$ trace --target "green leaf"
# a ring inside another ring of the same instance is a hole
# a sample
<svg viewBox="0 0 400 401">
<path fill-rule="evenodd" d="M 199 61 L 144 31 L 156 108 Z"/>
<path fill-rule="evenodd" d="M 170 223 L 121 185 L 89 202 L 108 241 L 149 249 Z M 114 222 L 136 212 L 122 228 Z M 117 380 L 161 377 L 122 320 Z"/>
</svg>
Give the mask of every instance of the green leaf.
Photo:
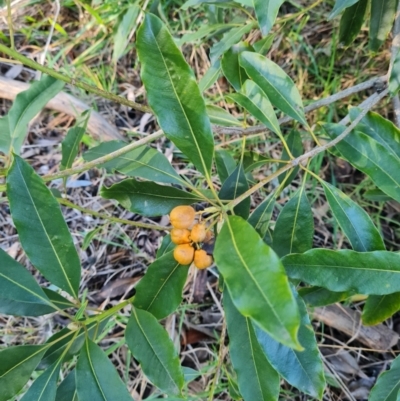
<svg viewBox="0 0 400 401">
<path fill-rule="evenodd" d="M 375 325 L 380 323 L 391 317 L 395 313 L 400 310 L 400 292 L 396 292 L 388 295 L 370 295 L 367 299 L 363 309 L 362 316 L 362 320 L 364 325 Z"/>
<path fill-rule="evenodd" d="M 171 165 L 167 158 L 157 150 L 147 146 L 142 146 L 128 152 L 105 163 L 99 164 L 97 168 L 104 168 L 109 172 L 117 171 L 128 176 L 134 177 L 138 177 L 153 181 L 165 183 L 175 183 L 182 184 L 183 181 Z M 91 161 L 109 154 L 126 146 L 125 142 L 116 140 L 103 143 L 91 149 L 85 153 L 83 157 L 85 161 Z"/>
<path fill-rule="evenodd" d="M 244 108 L 257 119 L 263 123 L 268 128 L 279 135 L 281 134 L 279 123 L 274 110 L 269 99 L 257 84 L 252 81 L 247 80 L 242 88 L 242 93 L 231 94 L 227 96 Z"/>
<path fill-rule="evenodd" d="M 273 237 L 273 248 L 277 254 L 281 257 L 291 253 L 302 253 L 310 249 L 313 243 L 314 227 L 314 222 L 311 208 L 304 190 L 304 185 L 296 193 L 285 205 L 280 213 L 276 222 Z"/>
<path fill-rule="evenodd" d="M 200 198 L 190 193 L 168 186 L 164 186 L 151 182 L 141 182 L 134 179 L 127 179 L 119 183 L 115 184 L 108 188 L 102 187 L 100 193 L 103 198 L 108 199 L 116 199 L 122 206 L 131 211 L 146 216 L 155 216 L 166 215 L 175 207 L 181 205 L 189 205 L 201 200 Z"/>
<path fill-rule="evenodd" d="M 318 348 L 312 325 L 310 321 L 306 307 L 303 301 L 293 288 L 293 290 L 301 316 L 301 322 L 298 334 L 299 343 L 304 347 L 304 351 L 300 352 L 281 344 L 259 328 L 255 326 L 255 334 L 262 349 L 273 367 L 287 382 L 301 391 L 321 400 L 322 398 L 325 386 L 324 368 Z"/>
<path fill-rule="evenodd" d="M 142 65 L 141 70 L 141 77 L 146 89 L 148 101 L 156 115 L 159 123 L 166 136 L 186 155 L 200 172 L 206 175 L 210 175 L 214 149 L 213 135 L 203 99 L 191 69 L 176 46 L 171 35 L 160 19 L 153 15 L 146 14 L 143 23 L 137 33 L 137 48 L 140 61 Z"/>
<path fill-rule="evenodd" d="M 189 266 L 183 266 L 176 262 L 173 256 L 173 250 L 156 259 L 149 267 L 144 276 L 136 287 L 136 294 L 133 303 L 136 307 L 148 311 L 159 320 L 164 318 L 176 310 L 182 300 L 182 293 L 184 285 L 186 281 Z"/>
<path fill-rule="evenodd" d="M 390 370 L 384 372 L 379 376 L 375 385 L 371 390 L 368 400 L 371 401 L 397 401 L 400 388 L 400 356 L 399 356 L 393 360 Z"/>
<path fill-rule="evenodd" d="M 73 355 L 76 355 L 80 350 L 85 340 L 86 335 L 90 336 L 90 338 L 95 339 L 100 335 L 107 323 L 108 319 L 105 319 L 99 323 L 93 322 L 87 325 L 86 330 L 83 328 L 79 329 L 78 335 L 76 331 L 72 331 L 67 328 L 61 330 L 53 335 L 48 339 L 47 344 L 53 343 L 46 351 L 39 365 L 39 369 L 46 369 L 56 361 L 66 352 L 63 358 L 64 362 L 71 359 Z"/>
<path fill-rule="evenodd" d="M 256 26 L 255 22 L 250 22 L 238 27 L 231 29 L 224 33 L 223 38 L 213 46 L 210 51 L 210 58 L 212 64 L 222 55 L 227 51 L 234 45 L 241 41 L 242 37 L 252 29 Z"/>
<path fill-rule="evenodd" d="M 85 132 L 85 128 L 76 126 L 70 129 L 69 130 L 65 138 L 62 143 L 62 159 L 60 169 L 62 170 L 67 169 L 71 167 L 75 158 L 78 153 L 79 149 L 79 145 L 83 136 Z"/>
<path fill-rule="evenodd" d="M 101 401 L 112 401 L 116 400 L 121 401 L 133 401 L 125 385 L 119 376 L 113 364 L 99 346 L 89 339 L 86 339 L 84 346 L 82 347 L 76 369 L 76 383 L 78 399 L 82 400 Z"/>
<path fill-rule="evenodd" d="M 218 79 L 220 75 L 221 71 L 220 64 L 220 60 L 217 60 L 214 64 L 210 66 L 210 67 L 204 75 L 200 80 L 198 85 L 199 87 L 200 92 L 202 93 L 213 85 Z"/>
<path fill-rule="evenodd" d="M 208 115 L 210 119 L 211 123 L 221 126 L 226 126 L 230 127 L 235 126 L 241 127 L 244 125 L 239 121 L 232 115 L 224 109 L 220 107 L 212 105 L 207 105 L 206 107 Z"/>
<path fill-rule="evenodd" d="M 79 289 L 81 268 L 79 258 L 70 233 L 61 212 L 59 204 L 41 179 L 30 166 L 21 158 L 15 155 L 7 177 L 7 190 L 12 218 L 17 230 L 23 248 L 33 265 L 50 281 L 76 298 Z"/>
<path fill-rule="evenodd" d="M 369 176 L 376 185 L 384 192 L 395 200 L 400 201 L 400 177 L 398 173 L 400 169 L 400 159 L 387 151 L 385 147 L 375 140 L 364 134 L 359 132 L 353 132 L 339 142 L 335 147 L 347 161 L 348 161 L 355 167 Z M 337 137 L 346 128 L 337 124 L 326 124 L 324 127 L 332 139 Z"/>
<path fill-rule="evenodd" d="M 344 10 L 352 6 L 360 0 L 336 0 L 335 6 L 334 7 L 331 13 L 328 18 L 329 21 L 338 15 Z"/>
<path fill-rule="evenodd" d="M 400 88 L 400 51 L 398 51 L 395 57 L 393 66 L 389 79 L 389 90 L 391 95 L 393 96 L 397 94 Z"/>
<path fill-rule="evenodd" d="M 16 154 L 20 154 L 20 149 L 26 137 L 28 128 L 28 124 L 42 109 L 45 105 L 61 91 L 65 83 L 47 75 L 43 75 L 41 80 L 32 83 L 28 89 L 22 92 L 17 95 L 7 117 L 9 128 L 1 134 L 8 138 L 2 138 L 0 150 L 9 155 L 13 150 Z M 7 120 L 3 119 L 2 127 Z"/>
<path fill-rule="evenodd" d="M 46 349 L 44 345 L 24 345 L 22 346 L 11 347 L 4 350 L 0 351 L 0 358 L 1 362 L 0 367 L 0 401 L 6 401 L 18 393 L 28 381 L 32 373 L 41 359 Z"/>
<path fill-rule="evenodd" d="M 367 114 L 356 127 L 356 130 L 361 132 L 369 136 L 374 139 L 386 148 L 386 150 L 400 158 L 400 130 L 390 121 L 376 113 L 372 112 L 368 112 Z M 352 108 L 350 111 L 350 117 L 353 121 L 360 113 L 362 109 L 356 108 Z"/>
<path fill-rule="evenodd" d="M 345 46 L 349 46 L 355 39 L 360 31 L 364 21 L 365 14 L 369 0 L 358 0 L 358 2 L 347 8 L 345 10 L 340 20 L 339 37 L 340 42 L 344 44 Z"/>
<path fill-rule="evenodd" d="M 243 165 L 239 165 L 232 173 L 224 182 L 220 190 L 219 195 L 220 200 L 232 200 L 246 192 L 249 188 L 246 176 L 243 169 Z M 249 216 L 251 199 L 248 197 L 234 207 L 235 214 L 240 216 L 245 219 Z"/>
<path fill-rule="evenodd" d="M 122 56 L 126 49 L 129 43 L 129 38 L 133 36 L 137 26 L 136 27 L 138 17 L 141 10 L 137 3 L 129 5 L 122 18 L 113 37 L 114 42 L 113 53 L 112 58 L 114 63 L 117 63 L 118 59 Z"/>
<path fill-rule="evenodd" d="M 271 29 L 277 17 L 279 9 L 285 0 L 252 0 L 254 5 L 256 15 L 261 31 L 263 35 L 267 35 Z"/>
<path fill-rule="evenodd" d="M 368 200 L 379 202 L 394 200 L 392 198 L 388 196 L 382 191 L 378 189 L 370 189 L 372 190 L 367 190 L 363 195 L 364 198 Z"/>
<path fill-rule="evenodd" d="M 324 306 L 336 303 L 344 300 L 348 298 L 351 294 L 348 292 L 334 292 L 330 291 L 325 288 L 321 287 L 305 287 L 300 289 L 297 291 L 307 305 L 313 307 Z"/>
<path fill-rule="evenodd" d="M 261 237 L 264 237 L 268 229 L 275 204 L 275 194 L 271 193 L 252 213 L 248 219 L 248 221 L 255 229 Z"/>
<path fill-rule="evenodd" d="M 32 276 L 26 269 L 12 258 L 4 251 L 0 247 L 0 313 L 21 316 L 38 316 L 56 311 L 55 307 L 51 305 L 51 302 L 45 293 Z"/>
<path fill-rule="evenodd" d="M 169 234 L 164 237 L 160 246 L 157 251 L 156 255 L 156 259 L 158 259 L 165 255 L 167 253 L 173 250 L 176 246 L 171 240 L 171 236 Z"/>
<path fill-rule="evenodd" d="M 294 254 L 284 257 L 282 261 L 289 277 L 301 280 L 313 285 L 324 287 L 332 291 L 338 292 L 345 291 L 352 291 L 356 293 L 365 294 L 385 295 L 400 291 L 400 255 L 390 252 L 385 251 L 363 252 L 361 253 L 350 250 L 335 251 L 324 249 L 315 249 L 302 254 Z"/>
<path fill-rule="evenodd" d="M 299 131 L 292 130 L 286 138 L 285 138 L 287 146 L 289 149 L 293 157 L 298 157 L 303 154 L 304 150 L 301 137 Z M 280 184 L 285 181 L 285 186 L 289 185 L 293 180 L 296 176 L 299 170 L 298 166 L 291 171 L 288 171 L 284 174 L 279 175 L 278 179 Z M 283 147 L 282 152 L 281 160 L 287 161 L 291 159 L 285 147 Z M 286 163 L 279 163 L 279 167 L 283 167 Z"/>
<path fill-rule="evenodd" d="M 285 113 L 301 123 L 307 125 L 302 102 L 300 94 L 291 78 L 276 64 L 260 54 L 249 52 L 243 52 L 240 56 L 240 63 L 245 69 L 247 73 L 264 92 L 268 97 L 272 104 Z"/>
<path fill-rule="evenodd" d="M 377 52 L 382 44 L 386 39 L 392 27 L 396 12 L 398 0 L 371 0 L 371 9 L 370 13 L 371 17 L 370 19 L 369 40 L 370 38 L 369 45 L 371 51 Z"/>
<path fill-rule="evenodd" d="M 252 47 L 246 42 L 239 42 L 231 47 L 230 49 L 225 52 L 221 60 L 221 65 L 222 71 L 224 75 L 232 86 L 234 87 L 236 91 L 240 91 L 244 83 L 248 78 L 248 76 L 245 71 L 239 64 L 239 54 L 244 51 L 252 51 Z"/>
<path fill-rule="evenodd" d="M 45 293 L 52 303 L 52 304 L 56 306 L 60 309 L 74 308 L 78 307 L 73 303 L 68 300 L 58 293 L 54 291 L 47 288 L 42 288 L 44 293 Z"/>
<path fill-rule="evenodd" d="M 134 357 L 140 362 L 142 370 L 152 383 L 166 393 L 180 394 L 184 383 L 184 376 L 173 344 L 167 333 L 151 313 L 133 307 L 132 313 L 127 326 L 125 334 L 126 341 Z"/>
<path fill-rule="evenodd" d="M 297 305 L 290 288 L 288 280 L 283 267 L 278 257 L 270 247 L 264 243 L 255 230 L 248 222 L 237 216 L 228 216 L 216 240 L 214 252 L 215 261 L 232 298 L 234 304 L 241 314 L 254 320 L 261 328 L 269 333 L 272 337 L 288 346 L 301 349 L 297 339 L 297 333 L 300 321 Z"/>
<path fill-rule="evenodd" d="M 253 44 L 254 50 L 258 53 L 264 55 L 269 51 L 272 46 L 273 42 L 275 38 L 275 34 L 270 34 L 259 40 Z"/>
<path fill-rule="evenodd" d="M 350 242 L 352 247 L 355 251 L 364 252 L 378 250 L 385 250 L 385 246 L 382 238 L 379 232 L 366 212 L 341 191 L 328 183 L 321 180 L 321 184 L 323 185 L 324 191 L 332 212 L 335 218 Z"/>
<path fill-rule="evenodd" d="M 78 401 L 76 387 L 75 370 L 74 368 L 62 382 L 57 389 L 56 397 L 56 401 Z"/>
<path fill-rule="evenodd" d="M 57 383 L 60 371 L 61 365 L 60 361 L 57 361 L 51 366 L 36 379 L 28 390 L 25 394 L 21 399 L 21 401 L 54 401 L 55 399 L 57 388 Z"/>
<path fill-rule="evenodd" d="M 273 401 L 278 399 L 279 393 L 279 376 L 270 364 L 264 354 L 258 342 L 250 319 L 242 316 L 238 311 L 232 302 L 229 293 L 225 287 L 223 300 L 229 337 L 229 347 L 231 360 L 235 371 L 237 375 L 239 389 L 245 401 Z"/>
<path fill-rule="evenodd" d="M 215 156 L 217 170 L 220 181 L 223 184 L 230 175 L 235 171 L 236 167 L 236 161 L 228 151 L 222 149 L 216 151 Z"/>
</svg>

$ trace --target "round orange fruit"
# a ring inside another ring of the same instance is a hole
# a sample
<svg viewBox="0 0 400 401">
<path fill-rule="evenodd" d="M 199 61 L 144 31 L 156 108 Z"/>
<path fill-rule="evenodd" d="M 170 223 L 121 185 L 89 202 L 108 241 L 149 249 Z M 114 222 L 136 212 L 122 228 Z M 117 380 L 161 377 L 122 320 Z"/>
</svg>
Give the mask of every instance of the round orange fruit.
<svg viewBox="0 0 400 401">
<path fill-rule="evenodd" d="M 193 224 L 195 217 L 195 210 L 190 206 L 182 205 L 174 208 L 169 215 L 171 224 L 174 228 L 185 229 L 189 228 Z"/>
</svg>

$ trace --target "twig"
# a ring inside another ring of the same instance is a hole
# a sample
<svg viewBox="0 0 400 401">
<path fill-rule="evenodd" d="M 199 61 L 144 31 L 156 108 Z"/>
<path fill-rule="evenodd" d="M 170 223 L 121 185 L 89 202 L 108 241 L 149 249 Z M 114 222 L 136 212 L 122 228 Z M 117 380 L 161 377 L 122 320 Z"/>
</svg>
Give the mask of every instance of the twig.
<svg viewBox="0 0 400 401">
<path fill-rule="evenodd" d="M 34 69 L 42 72 L 55 78 L 80 88 L 91 93 L 93 93 L 104 98 L 129 107 L 145 113 L 152 113 L 150 108 L 128 100 L 120 96 L 108 92 L 70 77 L 58 72 L 51 68 L 46 67 L 22 55 L 17 51 L 0 44 L 0 52 L 4 53 L 13 58 L 19 61 L 23 64 Z"/>
<path fill-rule="evenodd" d="M 123 219 L 112 216 L 105 214 L 89 209 L 82 207 L 62 198 L 57 198 L 58 202 L 63 205 L 97 217 L 117 223 L 125 224 L 141 228 L 157 230 L 162 231 L 169 231 L 170 228 L 154 224 L 150 224 Z"/>
<path fill-rule="evenodd" d="M 369 80 L 339 92 L 335 94 L 319 100 L 312 103 L 304 108 L 305 113 L 308 113 L 317 109 L 331 104 L 335 102 L 359 92 L 366 90 L 372 87 L 378 83 L 382 83 L 387 81 L 387 76 L 382 76 L 377 78 L 373 78 Z M 236 127 L 224 127 L 214 126 L 214 132 L 218 134 L 232 135 L 234 134 L 247 135 L 254 134 L 266 131 L 268 129 L 263 125 L 257 125 L 257 126 L 246 128 L 245 129 Z M 290 117 L 284 117 L 279 120 L 279 124 L 283 124 L 288 122 L 293 119 Z"/>
<path fill-rule="evenodd" d="M 230 210 L 255 192 L 260 189 L 266 184 L 288 170 L 304 162 L 322 152 L 334 146 L 346 137 L 364 117 L 372 107 L 388 94 L 388 89 L 386 89 L 379 94 L 377 93 L 373 94 L 368 100 L 368 107 L 365 107 L 362 111 L 344 131 L 344 132 L 333 140 L 321 146 L 316 147 L 295 159 L 291 161 L 287 164 L 255 185 L 247 191 L 233 200 L 225 206 L 225 210 Z"/>
<path fill-rule="evenodd" d="M 43 176 L 44 181 L 51 181 L 55 179 L 66 177 L 75 174 L 88 170 L 122 155 L 138 147 L 153 141 L 163 136 L 163 132 L 160 130 L 146 137 L 136 141 L 124 147 L 97 159 L 83 164 L 79 166 L 61 171 L 57 173 Z"/>
</svg>

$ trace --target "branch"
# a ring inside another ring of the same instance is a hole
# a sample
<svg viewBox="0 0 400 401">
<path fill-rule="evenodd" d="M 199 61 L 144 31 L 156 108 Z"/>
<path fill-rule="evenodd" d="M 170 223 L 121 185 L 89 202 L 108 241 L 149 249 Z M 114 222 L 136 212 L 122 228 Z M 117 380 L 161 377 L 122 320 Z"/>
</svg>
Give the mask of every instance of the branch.
<svg viewBox="0 0 400 401">
<path fill-rule="evenodd" d="M 359 84 L 347 89 L 341 91 L 335 94 L 319 100 L 312 103 L 304 108 L 305 113 L 308 113 L 317 109 L 331 104 L 354 94 L 368 89 L 372 87 L 378 83 L 383 83 L 387 81 L 387 76 L 380 76 L 382 77 L 373 78 L 369 80 Z M 231 135 L 235 134 L 246 135 L 254 134 L 266 131 L 268 129 L 263 125 L 258 125 L 256 126 L 247 128 L 229 127 L 224 127 L 214 126 L 213 128 L 215 133 L 220 134 Z M 278 120 L 280 124 L 287 123 L 293 119 L 290 117 L 284 117 Z"/>
<path fill-rule="evenodd" d="M 386 89 L 380 93 L 375 93 L 368 99 L 368 105 L 365 101 L 365 107 L 353 122 L 347 127 L 343 133 L 333 140 L 321 146 L 313 148 L 312 150 L 294 159 L 284 166 L 255 185 L 247 191 L 227 204 L 225 210 L 229 210 L 233 208 L 245 199 L 261 188 L 266 184 L 285 172 L 295 167 L 322 152 L 334 146 L 346 137 L 364 117 L 372 107 L 388 94 L 389 90 Z"/>
<path fill-rule="evenodd" d="M 80 88 L 88 92 L 93 93 L 104 98 L 129 107 L 145 113 L 153 113 L 150 108 L 128 100 L 120 96 L 108 92 L 93 86 L 69 77 L 50 68 L 44 66 L 22 55 L 17 51 L 0 44 L 0 51 L 27 66 L 51 76 L 57 79 Z"/>
</svg>

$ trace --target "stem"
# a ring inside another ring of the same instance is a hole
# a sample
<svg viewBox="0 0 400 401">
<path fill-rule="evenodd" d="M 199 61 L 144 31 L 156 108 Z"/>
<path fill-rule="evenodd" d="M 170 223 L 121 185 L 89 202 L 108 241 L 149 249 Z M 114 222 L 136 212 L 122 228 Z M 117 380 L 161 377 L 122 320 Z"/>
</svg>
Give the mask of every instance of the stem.
<svg viewBox="0 0 400 401">
<path fill-rule="evenodd" d="M 113 222 L 125 224 L 137 227 L 148 229 L 158 230 L 162 231 L 166 230 L 170 231 L 170 228 L 154 224 L 150 224 L 132 221 L 124 219 L 119 218 L 105 214 L 97 212 L 93 210 L 82 207 L 71 202 L 65 199 L 57 198 L 58 202 L 63 205 L 80 211 L 84 213 L 93 215 L 102 219 L 108 220 Z"/>
<path fill-rule="evenodd" d="M 226 205 L 224 210 L 231 210 L 238 204 L 278 176 L 288 170 L 326 150 L 334 146 L 346 137 L 364 117 L 372 107 L 388 94 L 388 89 L 386 89 L 379 94 L 375 93 L 369 99 L 369 105 L 363 109 L 361 113 L 357 117 L 339 136 L 325 145 L 319 146 L 291 161 L 285 166 L 284 166 L 255 185 L 247 191 Z"/>
<path fill-rule="evenodd" d="M 113 315 L 117 312 L 122 309 L 129 304 L 131 304 L 134 298 L 134 297 L 124 301 L 117 305 L 95 316 L 89 318 L 81 322 L 78 322 L 86 326 L 91 323 L 94 322 L 99 322 Z"/>
<path fill-rule="evenodd" d="M 12 15 L 11 4 L 11 0 L 7 0 L 7 21 L 9 29 L 10 39 L 11 48 L 15 50 L 14 33 L 12 21 Z"/>
<path fill-rule="evenodd" d="M 57 79 L 80 88 L 86 91 L 97 95 L 109 100 L 132 108 L 145 113 L 153 113 L 150 108 L 128 100 L 120 96 L 108 92 L 93 86 L 69 77 L 51 68 L 46 67 L 22 55 L 15 50 L 4 45 L 0 44 L 0 51 L 27 66 L 51 76 Z"/>
</svg>

